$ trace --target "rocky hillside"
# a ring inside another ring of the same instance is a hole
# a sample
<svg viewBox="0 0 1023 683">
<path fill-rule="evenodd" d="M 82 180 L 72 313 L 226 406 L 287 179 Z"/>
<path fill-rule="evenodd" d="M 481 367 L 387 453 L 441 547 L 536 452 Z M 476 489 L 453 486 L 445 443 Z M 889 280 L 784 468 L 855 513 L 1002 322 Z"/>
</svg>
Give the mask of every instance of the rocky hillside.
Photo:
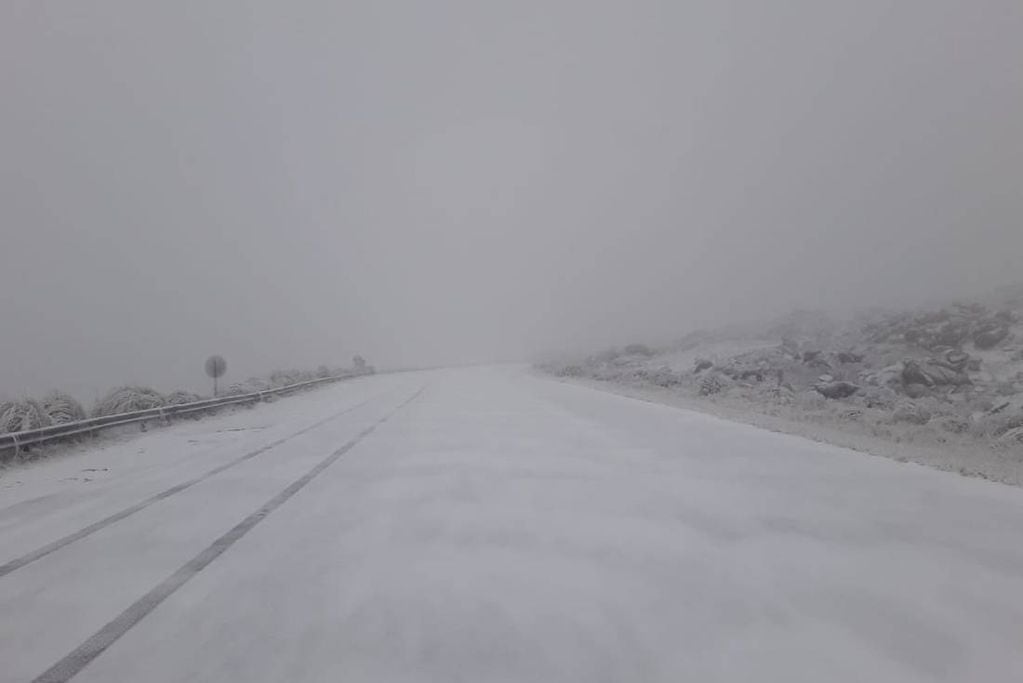
<svg viewBox="0 0 1023 683">
<path fill-rule="evenodd" d="M 858 430 L 887 439 L 926 445 L 953 442 L 971 448 L 993 449 L 1013 459 L 1023 455 L 1023 287 L 1003 290 L 982 301 L 941 306 L 928 310 L 866 313 L 842 322 L 821 313 L 798 312 L 762 325 L 692 333 L 668 348 L 654 349 L 641 345 L 609 350 L 583 359 L 546 364 L 544 370 L 564 377 L 583 377 L 625 384 L 655 386 L 706 401 L 742 405 L 754 411 L 829 424 L 842 429 Z"/>
</svg>

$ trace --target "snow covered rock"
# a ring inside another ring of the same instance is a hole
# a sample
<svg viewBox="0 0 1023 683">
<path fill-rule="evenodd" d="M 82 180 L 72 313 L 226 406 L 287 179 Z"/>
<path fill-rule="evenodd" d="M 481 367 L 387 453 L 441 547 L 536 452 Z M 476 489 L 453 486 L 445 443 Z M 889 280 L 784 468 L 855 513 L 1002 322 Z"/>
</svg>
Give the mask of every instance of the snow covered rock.
<svg viewBox="0 0 1023 683">
<path fill-rule="evenodd" d="M 904 361 L 901 377 L 902 383 L 907 386 L 915 384 L 922 385 L 926 387 L 943 386 L 964 386 L 972 383 L 969 377 L 962 371 L 947 363 L 937 359 L 930 359 L 921 364 L 915 360 L 908 360 Z"/>
<path fill-rule="evenodd" d="M 1009 336 L 1010 329 L 1007 323 L 987 323 L 975 331 L 972 339 L 975 346 L 980 349 L 991 349 L 995 347 Z"/>
<path fill-rule="evenodd" d="M 820 382 L 814 387 L 816 391 L 826 398 L 833 399 L 841 399 L 850 397 L 860 390 L 859 386 L 850 382 L 844 381 L 834 381 L 830 382 Z"/>
<path fill-rule="evenodd" d="M 998 443 L 1002 445 L 1016 447 L 1023 447 L 1023 427 L 1017 427 L 1006 432 L 998 438 Z"/>
<path fill-rule="evenodd" d="M 904 392 L 909 398 L 916 399 L 922 398 L 930 395 L 931 392 L 929 386 L 919 383 L 913 383 L 908 384 L 904 388 Z"/>
</svg>

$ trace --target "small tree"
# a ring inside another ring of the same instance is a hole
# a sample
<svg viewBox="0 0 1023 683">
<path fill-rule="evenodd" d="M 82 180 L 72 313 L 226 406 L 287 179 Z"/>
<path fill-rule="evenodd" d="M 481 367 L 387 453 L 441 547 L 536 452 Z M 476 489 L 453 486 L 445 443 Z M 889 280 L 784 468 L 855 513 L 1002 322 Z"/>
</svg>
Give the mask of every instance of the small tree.
<svg viewBox="0 0 1023 683">
<path fill-rule="evenodd" d="M 356 370 L 361 372 L 366 370 L 367 365 L 365 359 L 360 355 L 355 355 L 353 358 L 353 365 Z"/>
</svg>

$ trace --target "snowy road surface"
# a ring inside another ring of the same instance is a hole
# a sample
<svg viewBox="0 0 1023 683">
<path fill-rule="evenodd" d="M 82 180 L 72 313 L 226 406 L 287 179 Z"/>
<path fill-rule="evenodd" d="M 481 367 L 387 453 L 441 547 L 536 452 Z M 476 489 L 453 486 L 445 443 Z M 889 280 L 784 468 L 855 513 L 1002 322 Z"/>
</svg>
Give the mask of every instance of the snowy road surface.
<svg viewBox="0 0 1023 683">
<path fill-rule="evenodd" d="M 532 376 L 522 369 L 451 369 L 358 379 L 259 407 L 99 443 L 76 453 L 3 472 L 0 489 L 0 680 L 91 683 L 197 681 L 291 682 L 684 681 L 1023 681 L 1023 491 L 877 458 Z"/>
</svg>

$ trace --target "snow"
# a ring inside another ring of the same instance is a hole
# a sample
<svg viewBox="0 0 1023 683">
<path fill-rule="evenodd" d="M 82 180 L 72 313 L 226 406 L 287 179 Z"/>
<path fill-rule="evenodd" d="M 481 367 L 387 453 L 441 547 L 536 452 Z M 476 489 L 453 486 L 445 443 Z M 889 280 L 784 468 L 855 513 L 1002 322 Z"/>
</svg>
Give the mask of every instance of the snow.
<svg viewBox="0 0 1023 683">
<path fill-rule="evenodd" d="M 669 350 L 656 356 L 657 366 L 666 366 L 675 371 L 682 372 L 691 372 L 697 359 L 707 359 L 713 362 L 717 363 L 742 354 L 755 351 L 768 350 L 778 346 L 777 340 L 750 339 L 752 340 L 723 340 L 704 343 L 690 348 Z"/>
<path fill-rule="evenodd" d="M 426 385 L 425 393 L 388 420 L 149 614 L 76 677 L 75 682 L 236 680 L 259 681 L 912 681 L 1019 680 L 1023 675 L 1023 546 L 1023 490 L 876 458 L 703 415 L 539 378 L 519 368 L 478 368 L 364 378 L 240 413 L 161 430 L 8 473 L 23 484 L 0 491 L 0 563 L 165 487 L 352 406 L 360 407 L 0 579 L 0 681 L 31 680 L 319 461 Z M 61 482 L 73 464 L 111 468 L 103 482 Z M 189 454 L 189 440 L 203 440 L 200 454 Z"/>
<path fill-rule="evenodd" d="M 1018 449 L 995 450 L 968 435 L 958 436 L 949 433 L 936 440 L 932 423 L 923 427 L 908 423 L 858 421 L 847 403 L 826 400 L 814 391 L 797 395 L 794 405 L 766 404 L 740 392 L 714 396 L 711 400 L 690 396 L 685 393 L 640 382 L 629 383 L 582 378 L 571 378 L 564 381 L 636 399 L 687 409 L 770 430 L 803 437 L 872 455 L 890 458 L 899 462 L 911 462 L 967 476 L 973 476 L 1016 486 L 1023 486 L 1023 460 Z"/>
</svg>

